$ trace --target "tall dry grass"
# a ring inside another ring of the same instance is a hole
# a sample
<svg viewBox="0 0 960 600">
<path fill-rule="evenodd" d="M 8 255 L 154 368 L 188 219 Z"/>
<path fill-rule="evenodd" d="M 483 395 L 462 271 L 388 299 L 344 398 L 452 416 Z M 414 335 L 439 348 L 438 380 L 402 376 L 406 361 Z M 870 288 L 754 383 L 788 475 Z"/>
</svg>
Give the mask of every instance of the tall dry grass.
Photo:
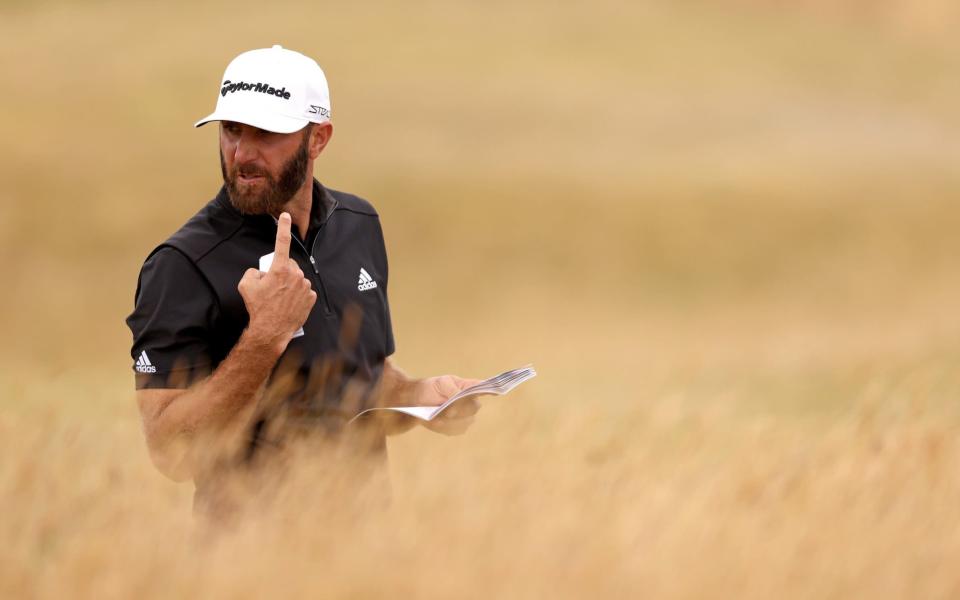
<svg viewBox="0 0 960 600">
<path fill-rule="evenodd" d="M 5 282 L 0 299 L 0 535 L 0 597 L 636 597 L 955 597 L 958 593 L 958 370 L 958 150 L 960 53 L 948 34 L 955 10 L 932 1 L 924 3 L 609 2 L 320 6 L 289 3 L 5 3 L 0 10 L 2 109 L 0 236 Z M 443 438 L 418 430 L 389 441 L 394 502 L 388 509 L 368 507 L 361 493 L 330 492 L 323 455 L 304 459 L 279 500 L 226 535 L 210 535 L 190 519 L 190 486 L 168 483 L 149 464 L 134 404 L 127 328 L 137 270 L 147 252 L 192 213 L 219 186 L 214 132 L 188 126 L 209 110 L 221 68 L 243 49 L 280 43 L 317 57 L 331 80 L 336 134 L 316 173 L 326 184 L 368 196 L 380 208 L 391 258 L 391 302 L 401 364 L 414 373 L 485 375 L 532 360 L 541 375 L 507 398 L 487 400 L 475 427 L 462 438 Z"/>
</svg>

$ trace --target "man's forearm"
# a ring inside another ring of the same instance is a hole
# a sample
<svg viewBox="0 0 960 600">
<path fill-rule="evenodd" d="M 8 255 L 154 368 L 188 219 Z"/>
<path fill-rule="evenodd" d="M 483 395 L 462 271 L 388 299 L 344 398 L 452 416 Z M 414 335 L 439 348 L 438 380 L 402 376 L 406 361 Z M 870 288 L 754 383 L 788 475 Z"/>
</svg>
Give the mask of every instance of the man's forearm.
<svg viewBox="0 0 960 600">
<path fill-rule="evenodd" d="M 154 416 L 147 436 L 153 440 L 151 444 L 163 453 L 173 452 L 176 456 L 168 456 L 166 462 L 173 462 L 177 471 L 185 469 L 193 472 L 193 464 L 182 464 L 188 455 L 195 456 L 200 449 L 195 447 L 196 439 L 208 437 L 211 443 L 216 434 L 244 426 L 249 422 L 255 408 L 259 390 L 270 374 L 283 350 L 275 343 L 264 342 L 258 337 L 245 330 L 229 354 L 208 377 L 175 397 Z"/>
<path fill-rule="evenodd" d="M 415 392 L 415 387 L 419 380 L 412 378 L 394 364 L 390 358 L 385 360 L 379 388 L 378 405 L 383 406 L 412 406 L 412 399 Z"/>
<path fill-rule="evenodd" d="M 208 377 L 190 390 L 187 402 L 183 403 L 181 421 L 189 431 L 198 431 L 231 425 L 245 409 L 252 409 L 257 392 L 269 376 L 283 351 L 260 341 L 245 330 L 229 354 Z"/>
<path fill-rule="evenodd" d="M 410 377 L 400 369 L 389 359 L 389 358 L 384 361 L 384 366 L 380 381 L 377 403 L 380 406 L 409 406 L 414 404 L 415 389 L 419 380 Z M 396 435 L 407 431 L 416 425 L 416 420 L 412 417 L 396 414 L 382 415 L 379 422 L 385 435 Z"/>
</svg>

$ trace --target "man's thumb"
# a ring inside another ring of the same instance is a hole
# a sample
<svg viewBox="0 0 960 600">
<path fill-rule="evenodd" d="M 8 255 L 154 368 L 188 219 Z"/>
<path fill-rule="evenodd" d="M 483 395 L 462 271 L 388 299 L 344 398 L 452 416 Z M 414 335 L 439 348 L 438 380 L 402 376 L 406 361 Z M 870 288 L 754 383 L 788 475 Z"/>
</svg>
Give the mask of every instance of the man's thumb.
<svg viewBox="0 0 960 600">
<path fill-rule="evenodd" d="M 483 380 L 477 379 L 459 378 L 457 383 L 461 390 L 463 390 L 483 383 Z"/>
<path fill-rule="evenodd" d="M 261 278 L 261 272 L 254 268 L 248 268 L 244 273 L 238 285 L 238 289 L 241 293 L 246 289 L 255 284 Z"/>
</svg>

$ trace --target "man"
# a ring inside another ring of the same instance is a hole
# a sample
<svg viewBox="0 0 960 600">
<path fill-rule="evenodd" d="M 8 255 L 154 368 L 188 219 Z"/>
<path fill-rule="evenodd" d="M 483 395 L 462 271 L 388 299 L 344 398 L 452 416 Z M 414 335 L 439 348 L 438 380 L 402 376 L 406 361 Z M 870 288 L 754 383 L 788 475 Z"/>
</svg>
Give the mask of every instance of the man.
<svg viewBox="0 0 960 600">
<path fill-rule="evenodd" d="M 475 381 L 448 375 L 419 380 L 409 378 L 388 359 L 395 349 L 387 297 L 387 258 L 378 215 L 370 203 L 350 194 L 327 189 L 312 177 L 314 162 L 332 138 L 331 108 L 325 74 L 313 59 L 278 46 L 240 54 L 226 67 L 214 113 L 195 125 L 219 121 L 220 161 L 224 184 L 219 193 L 182 227 L 150 253 L 141 270 L 132 314 L 126 320 L 134 336 L 132 349 L 138 402 L 150 455 L 158 469 L 175 480 L 194 479 L 201 496 L 212 480 L 213 463 L 200 447 L 226 432 L 240 432 L 242 448 L 227 460 L 234 469 L 284 444 L 285 436 L 295 428 L 334 438 L 354 430 L 364 430 L 370 443 L 363 447 L 375 460 L 385 458 L 385 435 L 410 429 L 415 422 L 408 417 L 362 419 L 349 426 L 348 420 L 369 405 L 437 405 Z M 473 400 L 457 403 L 426 427 L 445 434 L 460 434 L 470 425 L 479 405 Z"/>
</svg>

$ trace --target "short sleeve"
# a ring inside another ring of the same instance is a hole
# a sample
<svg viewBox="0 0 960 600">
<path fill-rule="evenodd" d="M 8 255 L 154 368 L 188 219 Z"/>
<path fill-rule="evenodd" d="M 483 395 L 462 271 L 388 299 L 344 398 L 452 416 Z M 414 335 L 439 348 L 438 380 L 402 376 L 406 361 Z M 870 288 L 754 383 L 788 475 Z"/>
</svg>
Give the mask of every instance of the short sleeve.
<svg viewBox="0 0 960 600">
<path fill-rule="evenodd" d="M 386 337 L 385 350 L 385 356 L 390 357 L 395 351 L 395 342 L 392 328 L 392 324 L 389 303 L 386 299 L 386 291 L 385 294 L 385 333 Z"/>
<path fill-rule="evenodd" d="M 206 280 L 193 263 L 179 251 L 171 247 L 164 247 L 152 254 L 145 262 L 140 273 L 133 312 L 127 317 L 126 322 L 133 335 L 132 355 L 136 389 L 153 388 L 185 388 L 210 373 L 211 367 L 211 334 L 218 310 L 217 301 Z"/>
<path fill-rule="evenodd" d="M 377 229 L 379 236 L 380 252 L 382 257 L 383 289 L 384 301 L 385 357 L 391 356 L 395 351 L 395 341 L 392 326 L 391 315 L 387 290 L 389 278 L 389 262 L 387 256 L 385 241 L 381 224 L 378 218 L 377 223 Z"/>
</svg>

